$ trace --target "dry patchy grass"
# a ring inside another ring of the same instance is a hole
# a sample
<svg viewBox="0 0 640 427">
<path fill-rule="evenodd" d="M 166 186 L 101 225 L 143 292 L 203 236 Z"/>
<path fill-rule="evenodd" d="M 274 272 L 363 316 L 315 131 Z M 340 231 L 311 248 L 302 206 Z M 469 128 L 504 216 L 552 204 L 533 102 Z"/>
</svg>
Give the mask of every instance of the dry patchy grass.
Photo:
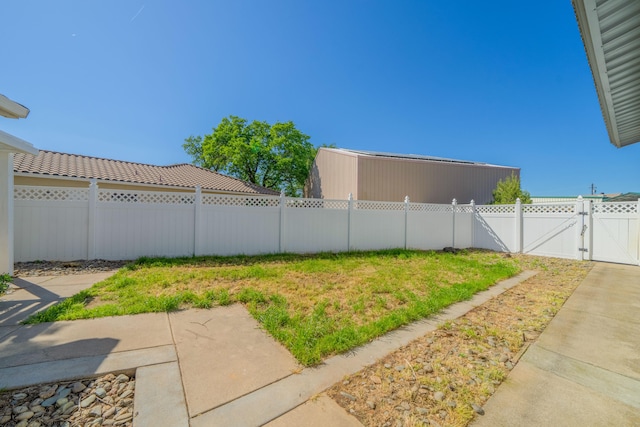
<svg viewBox="0 0 640 427">
<path fill-rule="evenodd" d="M 332 387 L 327 393 L 353 414 L 366 426 L 466 426 L 476 415 L 471 404 L 481 407 L 505 378 L 528 344 L 536 339 L 592 267 L 592 263 L 558 259 L 516 255 L 512 258 L 524 268 L 539 271 L 537 275 L 473 310 L 457 320 L 443 324 L 439 329 L 411 343 Z M 344 393 L 357 398 L 351 400 Z"/>
</svg>

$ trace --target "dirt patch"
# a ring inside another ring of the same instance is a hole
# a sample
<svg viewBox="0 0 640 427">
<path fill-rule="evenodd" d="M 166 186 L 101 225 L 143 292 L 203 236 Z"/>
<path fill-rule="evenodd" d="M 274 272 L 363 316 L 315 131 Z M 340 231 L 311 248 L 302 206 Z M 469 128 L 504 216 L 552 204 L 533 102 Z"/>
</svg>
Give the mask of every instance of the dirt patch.
<svg viewBox="0 0 640 427">
<path fill-rule="evenodd" d="M 56 276 L 78 274 L 84 274 L 117 270 L 132 261 L 85 260 L 78 260 L 76 261 L 46 261 L 20 262 L 14 264 L 14 277 L 52 276 Z"/>
<path fill-rule="evenodd" d="M 385 358 L 336 384 L 328 390 L 328 394 L 366 426 L 466 426 L 474 417 L 484 413 L 482 406 L 506 377 L 528 345 L 535 340 L 591 269 L 593 263 L 559 259 L 514 255 L 524 269 L 537 270 L 537 275 L 480 306 L 460 318 L 444 324 L 437 330 L 390 354 Z"/>
</svg>

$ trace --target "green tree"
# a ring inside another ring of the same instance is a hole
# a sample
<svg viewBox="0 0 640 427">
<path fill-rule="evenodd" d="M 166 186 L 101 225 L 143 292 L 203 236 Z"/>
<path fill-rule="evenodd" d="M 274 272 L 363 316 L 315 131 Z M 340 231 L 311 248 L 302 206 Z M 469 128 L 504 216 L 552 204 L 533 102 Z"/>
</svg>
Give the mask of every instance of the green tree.
<svg viewBox="0 0 640 427">
<path fill-rule="evenodd" d="M 515 204 L 518 197 L 523 204 L 530 204 L 531 200 L 530 193 L 521 189 L 519 179 L 513 172 L 511 176 L 499 181 L 493 191 L 493 199 L 492 204 Z"/>
<path fill-rule="evenodd" d="M 232 176 L 265 187 L 284 192 L 290 196 L 300 196 L 317 150 L 309 141 L 309 136 L 299 131 L 291 121 L 271 125 L 266 122 L 256 121 L 249 123 L 244 119 L 233 115 L 223 119 L 211 134 L 203 136 L 192 136 L 186 139 L 183 148 L 192 158 L 193 164 Z"/>
</svg>

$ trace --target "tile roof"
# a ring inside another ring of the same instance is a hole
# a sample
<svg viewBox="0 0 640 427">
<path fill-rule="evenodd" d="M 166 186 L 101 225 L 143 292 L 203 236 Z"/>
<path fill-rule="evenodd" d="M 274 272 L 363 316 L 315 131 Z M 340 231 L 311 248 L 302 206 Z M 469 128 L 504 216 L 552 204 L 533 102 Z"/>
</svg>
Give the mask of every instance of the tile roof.
<svg viewBox="0 0 640 427">
<path fill-rule="evenodd" d="M 279 192 L 189 164 L 179 164 L 167 166 L 159 166 L 70 154 L 41 150 L 37 156 L 29 154 L 15 154 L 14 159 L 14 172 L 25 174 L 93 179 L 123 183 L 192 188 L 198 185 L 204 190 L 211 190 L 228 192 L 275 195 Z"/>
</svg>

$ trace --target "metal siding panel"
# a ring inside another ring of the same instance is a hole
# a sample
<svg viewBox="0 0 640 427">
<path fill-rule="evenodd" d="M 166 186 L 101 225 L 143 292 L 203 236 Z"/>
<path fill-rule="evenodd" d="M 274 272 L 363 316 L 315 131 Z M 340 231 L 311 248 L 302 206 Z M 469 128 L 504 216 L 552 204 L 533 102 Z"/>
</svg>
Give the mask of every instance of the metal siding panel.
<svg viewBox="0 0 640 427">
<path fill-rule="evenodd" d="M 451 203 L 454 197 L 460 203 L 468 203 L 473 199 L 477 204 L 489 203 L 492 199 L 492 192 L 500 179 L 504 179 L 514 173 L 519 177 L 519 169 L 513 168 L 410 160 L 368 157 L 360 157 L 358 166 L 360 191 L 358 200 L 399 201 L 403 201 L 405 196 L 409 196 L 410 200 L 417 203 Z"/>
<path fill-rule="evenodd" d="M 327 150 L 320 148 L 318 152 L 312 168 L 311 179 L 311 188 L 310 195 L 314 198 L 334 199 L 343 200 L 347 199 L 349 193 L 353 193 L 353 197 L 357 199 L 357 160 L 356 156 L 345 154 L 331 150 Z"/>
</svg>

